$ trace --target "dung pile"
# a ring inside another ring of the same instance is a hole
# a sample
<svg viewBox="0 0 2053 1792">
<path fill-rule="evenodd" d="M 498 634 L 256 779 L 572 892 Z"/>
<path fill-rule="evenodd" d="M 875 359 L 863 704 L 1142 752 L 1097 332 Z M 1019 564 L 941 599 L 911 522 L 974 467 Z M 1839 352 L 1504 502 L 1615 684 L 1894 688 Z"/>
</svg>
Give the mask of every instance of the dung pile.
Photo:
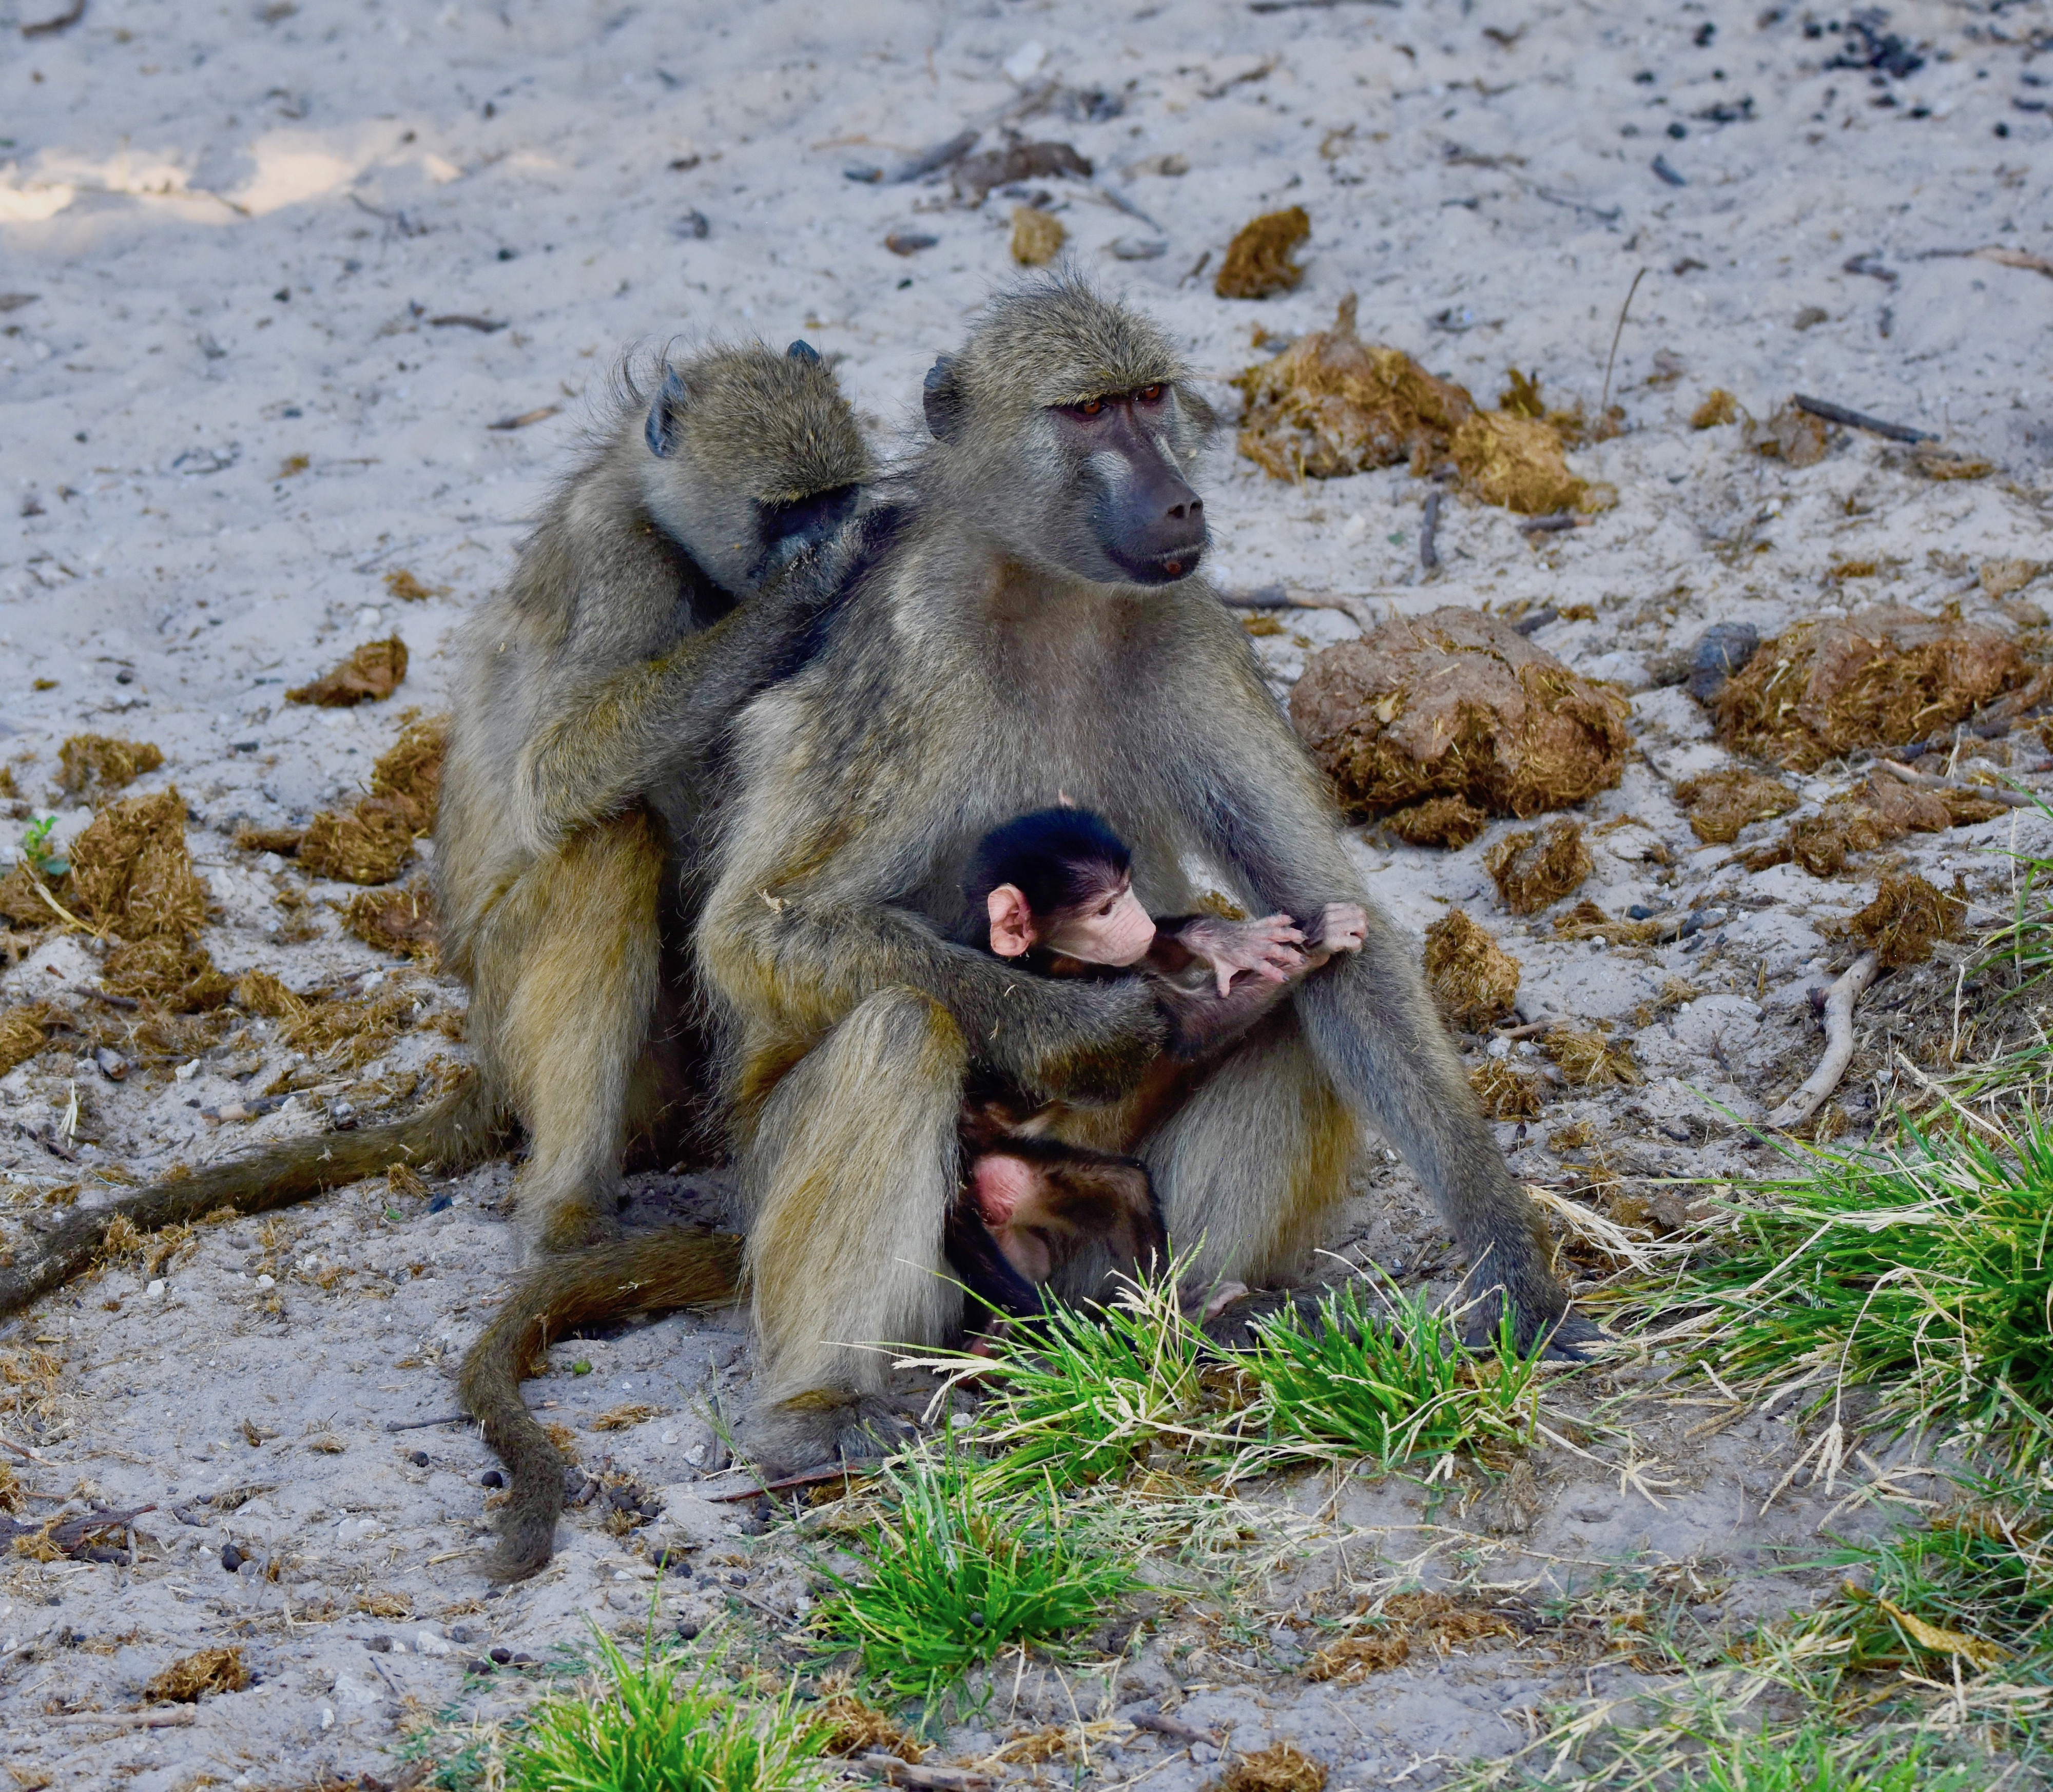
<svg viewBox="0 0 2053 1792">
<path fill-rule="evenodd" d="M 1789 402 L 1780 409 L 1764 424 L 1749 424 L 1748 441 L 1756 452 L 1766 457 L 1783 459 L 1790 467 L 1801 469 L 1823 460 L 1829 449 L 1829 430 L 1823 419 Z"/>
<path fill-rule="evenodd" d="M 1305 269 L 1291 258 L 1293 252 L 1311 234 L 1309 215 L 1301 206 L 1257 217 L 1237 233 L 1230 244 L 1215 282 L 1215 292 L 1222 298 L 1254 300 L 1270 297 L 1293 290 L 1301 283 Z"/>
<path fill-rule="evenodd" d="M 121 789 L 143 774 L 159 768 L 165 763 L 163 753 L 155 743 L 132 742 L 114 737 L 81 734 L 67 739 L 61 746 L 59 786 L 66 794 L 92 795 Z"/>
<path fill-rule="evenodd" d="M 1387 823 L 1392 833 L 1407 844 L 1459 849 L 1479 836 L 1487 825 L 1488 815 L 1458 794 L 1430 798 L 1393 814 Z"/>
<path fill-rule="evenodd" d="M 234 985 L 234 1001 L 245 1012 L 277 1021 L 285 1043 L 340 1068 L 355 1071 L 383 1054 L 395 1038 L 414 1023 L 415 998 L 409 990 L 390 989 L 359 998 L 332 998 L 319 992 L 302 998 L 272 973 L 252 970 Z"/>
<path fill-rule="evenodd" d="M 1688 811 L 1690 827 L 1698 839 L 1707 844 L 1731 844 L 1745 825 L 1781 815 L 1800 806 L 1797 794 L 1780 781 L 1748 770 L 1735 769 L 1710 773 L 1690 780 L 1676 789 L 1676 801 Z"/>
<path fill-rule="evenodd" d="M 1484 854 L 1484 863 L 1496 884 L 1501 900 L 1513 914 L 1534 914 L 1576 890 L 1593 870 L 1593 861 L 1578 823 L 1560 819 L 1541 829 L 1508 835 Z"/>
<path fill-rule="evenodd" d="M 1627 1042 L 1609 1041 L 1601 1033 L 1555 1027 L 1545 1035 L 1542 1049 L 1558 1067 L 1569 1087 L 1607 1088 L 1638 1085 L 1644 1079 Z"/>
<path fill-rule="evenodd" d="M 101 983 L 110 994 L 156 1003 L 177 1014 L 218 1008 L 229 987 L 198 937 L 206 920 L 210 891 L 193 871 L 185 839 L 186 805 L 175 786 L 157 794 L 119 800 L 102 809 L 73 844 L 60 898 L 80 917 L 112 933 L 119 941 L 102 964 Z"/>
<path fill-rule="evenodd" d="M 1914 833 L 1936 833 L 1994 818 L 2008 812 L 2006 806 L 1961 790 L 1935 790 L 1909 786 L 1877 767 L 1859 785 L 1828 800 L 1818 814 L 1793 821 L 1778 840 L 1743 857 L 1745 869 L 1755 871 L 1792 861 L 1819 879 L 1835 877 L 1846 872 L 1850 859 Z"/>
<path fill-rule="evenodd" d="M 347 659 L 312 683 L 289 690 L 286 695 L 289 702 L 338 708 L 352 707 L 368 700 L 381 700 L 390 696 L 407 673 L 408 654 L 403 642 L 396 637 L 367 643 L 357 647 Z"/>
<path fill-rule="evenodd" d="M 1486 929 L 1457 908 L 1427 928 L 1425 936 L 1424 967 L 1428 985 L 1448 1024 L 1466 1031 L 1479 1032 L 1511 1013 L 1522 972 L 1518 961 L 1503 951 Z"/>
<path fill-rule="evenodd" d="M 1959 938 L 1967 906 L 1962 899 L 1942 892 L 1921 876 L 1884 876 L 1874 900 L 1848 919 L 1845 928 L 1876 954 L 1881 968 L 1891 971 L 1929 960 L 1937 941 Z"/>
<path fill-rule="evenodd" d="M 63 1010 L 47 1002 L 33 1001 L 0 1011 L 0 1076 L 42 1052 L 50 1031 L 69 1022 Z"/>
<path fill-rule="evenodd" d="M 1804 772 L 1857 748 L 1902 746 L 1949 727 L 1986 703 L 2030 681 L 2031 672 L 2013 639 L 1994 629 L 1893 606 L 1800 622 L 1760 648 L 1746 665 L 1719 687 L 1710 705 L 1721 739 L 1727 746 Z"/>
<path fill-rule="evenodd" d="M 1461 386 L 1434 378 L 1399 349 L 1363 343 L 1356 331 L 1356 299 L 1352 293 L 1341 300 L 1333 329 L 1309 333 L 1266 365 L 1248 368 L 1235 381 L 1246 402 L 1238 441 L 1239 452 L 1278 479 L 1340 477 L 1410 461 L 1415 472 L 1427 473 L 1448 459 L 1457 431 L 1476 414 L 1474 401 Z"/>
<path fill-rule="evenodd" d="M 1409 809 L 1436 798 L 1458 797 L 1485 813 L 1526 818 L 1584 800 L 1620 781 L 1627 743 L 1628 700 L 1617 688 L 1576 674 L 1502 620 L 1475 610 L 1447 606 L 1421 618 L 1392 618 L 1361 638 L 1328 648 L 1312 658 L 1290 700 L 1293 722 L 1346 806 L 1358 816 Z M 1444 808 L 1430 817 L 1393 818 L 1392 826 L 1406 837 L 1428 838 L 1436 833 L 1457 845 L 1467 818 Z"/>
<path fill-rule="evenodd" d="M 368 793 L 347 810 L 317 813 L 299 844 L 298 861 L 312 875 L 367 885 L 388 883 L 396 877 L 412 852 L 414 840 L 433 829 L 446 735 L 446 719 L 438 716 L 412 721 L 374 768 Z"/>
<path fill-rule="evenodd" d="M 1466 491 L 1484 503 L 1501 506 L 1517 514 L 1535 516 L 1590 506 L 1594 488 L 1566 467 L 1560 433 L 1549 421 L 1498 412 L 1479 412 L 1466 419 L 1454 433 L 1450 455 L 1463 476 Z"/>
<path fill-rule="evenodd" d="M 396 890 L 361 890 L 345 904 L 338 904 L 345 930 L 379 950 L 403 957 L 426 960 L 434 957 L 438 935 L 438 920 L 430 891 L 424 881 L 417 880 Z"/>
</svg>

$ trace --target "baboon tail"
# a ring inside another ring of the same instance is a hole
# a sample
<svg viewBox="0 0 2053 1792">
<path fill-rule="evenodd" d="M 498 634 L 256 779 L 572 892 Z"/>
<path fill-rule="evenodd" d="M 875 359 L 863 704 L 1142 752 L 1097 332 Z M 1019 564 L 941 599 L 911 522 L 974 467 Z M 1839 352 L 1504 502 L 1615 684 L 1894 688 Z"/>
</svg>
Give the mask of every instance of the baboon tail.
<svg viewBox="0 0 2053 1792">
<path fill-rule="evenodd" d="M 489 1574 L 508 1582 L 532 1575 L 550 1561 L 563 1496 L 564 1460 L 522 1398 L 519 1385 L 543 1357 L 549 1343 L 583 1326 L 638 1312 L 724 1302 L 735 1297 L 740 1283 L 742 1241 L 736 1235 L 671 1229 L 592 1247 L 545 1261 L 520 1281 L 462 1361 L 458 1396 L 508 1472 L 510 1491 Z"/>
<path fill-rule="evenodd" d="M 288 1142 L 250 1157 L 209 1166 L 183 1180 L 155 1184 L 101 1207 L 73 1212 L 53 1231 L 36 1240 L 32 1233 L 0 1269 L 0 1316 L 14 1312 L 84 1269 L 97 1253 L 108 1226 L 120 1216 L 144 1232 L 194 1220 L 227 1206 L 248 1214 L 289 1206 L 401 1163 L 460 1169 L 481 1161 L 503 1146 L 506 1131 L 499 1104 L 474 1074 L 448 1096 L 402 1121 Z"/>
</svg>

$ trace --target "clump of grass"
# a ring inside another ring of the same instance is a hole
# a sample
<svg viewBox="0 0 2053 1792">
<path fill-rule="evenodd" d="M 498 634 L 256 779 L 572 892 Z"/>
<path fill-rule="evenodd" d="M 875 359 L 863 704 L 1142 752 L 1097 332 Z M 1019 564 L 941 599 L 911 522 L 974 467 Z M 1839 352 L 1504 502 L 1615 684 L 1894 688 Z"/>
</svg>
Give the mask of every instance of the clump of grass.
<svg viewBox="0 0 2053 1792">
<path fill-rule="evenodd" d="M 975 1461 L 952 1445 L 936 1455 L 914 1456 L 884 1472 L 888 1509 L 855 1547 L 866 1559 L 870 1578 L 859 1583 L 834 1576 L 836 1591 L 820 1609 L 817 1632 L 829 1649 L 858 1649 L 866 1667 L 900 1696 L 932 1696 L 980 1663 L 1020 1644 L 1043 1644 L 1097 1618 L 1135 1583 L 1130 1560 L 1098 1551 L 1066 1517 L 1051 1476 L 993 1499 Z"/>
<path fill-rule="evenodd" d="M 1703 1756 L 1674 1786 L 1675 1792 L 1968 1792 L 1975 1784 L 1965 1765 L 1941 1769 L 1919 1744 L 1900 1752 L 1836 1736 L 1829 1729 L 1816 1727 L 1784 1739 L 1742 1736 Z"/>
<path fill-rule="evenodd" d="M 1529 1438 L 1535 1418 L 1542 1346 L 1522 1354 L 1517 1347 L 1508 1315 L 1488 1347 L 1472 1355 L 1458 1337 L 1449 1312 L 1423 1294 L 1407 1296 L 1393 1285 L 1369 1309 L 1355 1284 L 1345 1284 L 1321 1300 L 1315 1319 L 1289 1308 L 1261 1327 L 1246 1369 L 1258 1388 L 1269 1441 L 1287 1449 L 1295 1439 L 1340 1446 L 1389 1466 L 1422 1455 L 1443 1457 L 1460 1449 Z"/>
<path fill-rule="evenodd" d="M 552 1697 L 536 1705 L 504 1763 L 508 1792 L 806 1792 L 826 1781 L 822 1727 L 795 1709 L 791 1698 L 749 1704 L 708 1687 L 677 1657 L 655 1648 L 652 1631 L 638 1661 L 630 1661 L 612 1640 L 595 1629 L 599 1685 L 591 1697 Z"/>
<path fill-rule="evenodd" d="M 1723 1374 L 1766 1382 L 1874 1383 L 1883 1390 L 1878 1415 L 1886 1425 L 1938 1428 L 1954 1443 L 1987 1447 L 2020 1468 L 2046 1457 L 2053 1425 L 2053 1138 L 2035 1115 L 2027 1115 L 2004 1151 L 1979 1136 L 1908 1134 L 1905 1143 L 1880 1153 L 1848 1157 L 1810 1149 L 1814 1176 L 1768 1184 L 1735 1214 L 1721 1250 L 1693 1264 L 1684 1279 L 1648 1303 L 1655 1312 L 1705 1308 L 1703 1353 Z"/>
</svg>

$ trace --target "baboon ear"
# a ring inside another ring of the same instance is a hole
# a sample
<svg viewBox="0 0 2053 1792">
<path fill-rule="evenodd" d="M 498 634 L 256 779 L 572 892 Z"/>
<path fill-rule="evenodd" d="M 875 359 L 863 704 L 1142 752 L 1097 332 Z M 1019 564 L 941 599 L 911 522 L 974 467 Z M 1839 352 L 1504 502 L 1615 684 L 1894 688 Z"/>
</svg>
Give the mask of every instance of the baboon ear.
<svg viewBox="0 0 2053 1792">
<path fill-rule="evenodd" d="M 650 409 L 644 432 L 650 451 L 657 457 L 667 458 L 675 454 L 678 444 L 678 415 L 688 395 L 682 379 L 673 368 L 666 368 L 663 382 Z"/>
<path fill-rule="evenodd" d="M 803 339 L 795 339 L 789 346 L 786 352 L 787 359 L 816 364 L 822 359 L 817 350 Z"/>
<path fill-rule="evenodd" d="M 952 441 L 960 428 L 962 401 L 952 359 L 945 356 L 937 359 L 925 376 L 923 386 L 923 406 L 925 420 L 932 433 L 940 441 Z"/>
</svg>

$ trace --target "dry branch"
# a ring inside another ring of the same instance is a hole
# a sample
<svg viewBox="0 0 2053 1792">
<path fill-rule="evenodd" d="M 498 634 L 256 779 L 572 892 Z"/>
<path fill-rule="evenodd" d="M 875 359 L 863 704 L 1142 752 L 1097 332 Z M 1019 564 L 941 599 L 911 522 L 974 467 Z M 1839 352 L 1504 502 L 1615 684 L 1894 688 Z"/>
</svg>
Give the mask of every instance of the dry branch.
<svg viewBox="0 0 2053 1792">
<path fill-rule="evenodd" d="M 1981 784 L 1920 771 L 1898 763 L 1884 759 L 1877 762 L 1881 768 L 1909 785 L 1936 790 L 1958 792 L 2012 807 L 2036 807 L 2041 800 L 2035 794 L 2016 788 Z"/>
<path fill-rule="evenodd" d="M 1874 980 L 1880 967 L 1875 952 L 1863 952 L 1828 990 L 1824 1014 L 1828 1045 L 1817 1069 L 1803 1085 L 1768 1116 L 1768 1125 L 1785 1130 L 1810 1118 L 1839 1084 L 1853 1053 L 1852 1014 L 1858 1000 Z"/>
<path fill-rule="evenodd" d="M 988 1776 L 964 1770 L 921 1766 L 904 1761 L 897 1756 L 874 1751 L 854 1758 L 852 1764 L 867 1769 L 899 1785 L 917 1789 L 917 1792 L 981 1792 L 993 1783 Z"/>
<path fill-rule="evenodd" d="M 1361 598 L 1337 593 L 1309 591 L 1276 584 L 1226 596 L 1223 600 L 1228 607 L 1241 609 L 1321 609 L 1335 610 L 1348 616 L 1364 633 L 1377 626 L 1380 620 L 1372 607 Z"/>
</svg>

